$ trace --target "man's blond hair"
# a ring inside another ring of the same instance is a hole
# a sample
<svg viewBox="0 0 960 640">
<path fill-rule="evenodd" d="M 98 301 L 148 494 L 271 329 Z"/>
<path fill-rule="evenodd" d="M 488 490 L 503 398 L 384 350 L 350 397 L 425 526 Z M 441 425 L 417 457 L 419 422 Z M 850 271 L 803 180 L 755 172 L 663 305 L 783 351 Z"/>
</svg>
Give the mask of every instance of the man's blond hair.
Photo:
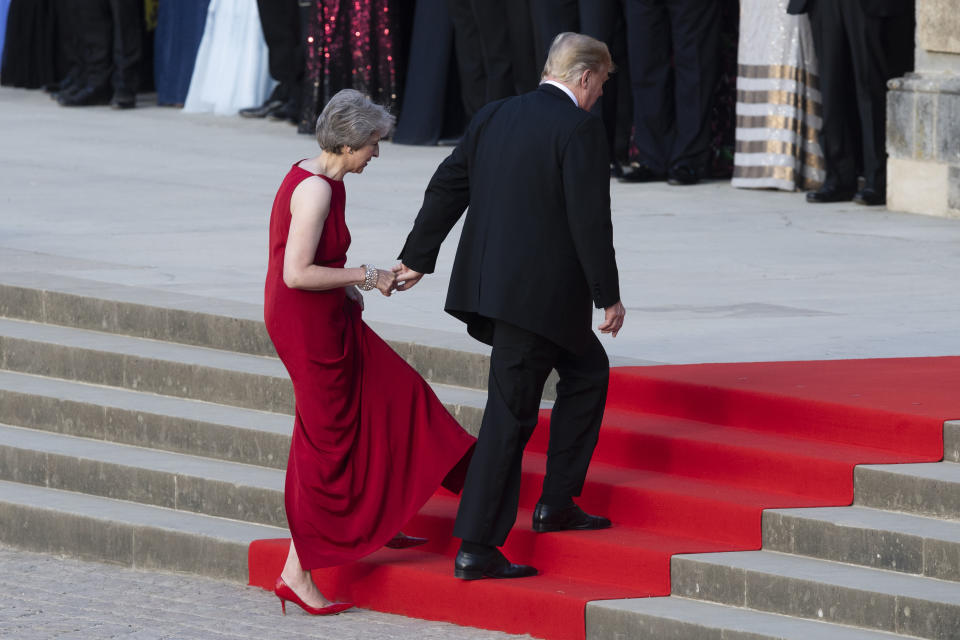
<svg viewBox="0 0 960 640">
<path fill-rule="evenodd" d="M 542 78 L 551 78 L 566 84 L 577 84 L 584 71 L 589 70 L 596 72 L 606 70 L 610 72 L 615 71 L 610 53 L 605 43 L 589 36 L 572 32 L 564 32 L 557 35 L 552 42 L 542 74 Z"/>
</svg>

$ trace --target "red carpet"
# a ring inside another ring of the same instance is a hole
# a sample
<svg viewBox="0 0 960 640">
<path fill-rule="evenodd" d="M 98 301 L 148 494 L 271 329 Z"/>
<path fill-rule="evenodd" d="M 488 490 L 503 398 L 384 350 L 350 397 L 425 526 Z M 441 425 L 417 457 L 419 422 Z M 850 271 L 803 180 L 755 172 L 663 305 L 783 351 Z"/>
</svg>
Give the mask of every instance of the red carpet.
<svg viewBox="0 0 960 640">
<path fill-rule="evenodd" d="M 450 538 L 458 499 L 441 490 L 403 530 L 432 540 L 416 550 L 382 550 L 355 564 L 314 572 L 317 583 L 328 597 L 351 600 L 361 607 L 544 638 L 581 640 L 585 637 L 584 606 L 592 600 L 669 594 L 669 559 L 674 553 L 759 549 L 761 542 L 761 511 L 766 508 L 851 504 L 855 464 L 938 461 L 943 453 L 943 421 L 960 418 L 960 357 L 689 365 L 613 369 L 604 425 L 580 504 L 588 511 L 609 516 L 616 525 L 607 531 L 534 534 L 530 525 L 531 511 L 540 492 L 548 432 L 543 418 L 527 449 L 519 518 L 504 550 L 510 559 L 539 567 L 541 576 L 521 580 L 464 582 L 452 578 L 452 558 L 460 541 Z M 264 540 L 251 543 L 249 554 L 250 583 L 270 590 L 285 560 L 288 540 Z"/>
</svg>

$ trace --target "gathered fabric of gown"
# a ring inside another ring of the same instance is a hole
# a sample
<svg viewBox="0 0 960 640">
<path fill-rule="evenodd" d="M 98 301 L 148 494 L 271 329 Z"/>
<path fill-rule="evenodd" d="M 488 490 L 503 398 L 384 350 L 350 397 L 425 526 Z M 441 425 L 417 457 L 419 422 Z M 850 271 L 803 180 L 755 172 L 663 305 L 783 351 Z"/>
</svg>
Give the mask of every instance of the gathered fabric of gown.
<svg viewBox="0 0 960 640">
<path fill-rule="evenodd" d="M 212 112 L 219 115 L 234 115 L 242 108 L 258 106 L 264 102 L 275 84 L 269 74 L 267 48 L 262 31 L 256 0 L 210 0 L 205 24 L 184 105 L 184 112 Z"/>
<path fill-rule="evenodd" d="M 287 288 L 283 281 L 283 262 L 290 221 L 290 198 L 297 184 L 315 175 L 294 164 L 280 186 L 272 209 L 264 311 L 267 330 L 292 380 L 295 394 L 295 420 L 285 486 L 285 504 L 288 524 L 302 567 L 307 570 L 350 562 L 379 549 L 395 535 L 441 485 L 455 492 L 460 491 L 475 439 L 461 428 L 422 378 L 361 320 L 360 306 L 347 298 L 343 287 L 318 292 Z M 343 183 L 321 176 L 332 188 L 332 198 L 314 261 L 318 265 L 342 269 L 351 237 L 344 218 L 345 194 Z"/>
<path fill-rule="evenodd" d="M 741 188 L 770 188 L 787 190 L 819 188 L 825 177 L 825 162 L 818 140 L 818 133 L 821 126 L 821 104 L 817 62 L 808 15 L 787 15 L 788 0 L 741 0 L 741 14 L 738 65 L 734 170 L 732 185 Z"/>
</svg>

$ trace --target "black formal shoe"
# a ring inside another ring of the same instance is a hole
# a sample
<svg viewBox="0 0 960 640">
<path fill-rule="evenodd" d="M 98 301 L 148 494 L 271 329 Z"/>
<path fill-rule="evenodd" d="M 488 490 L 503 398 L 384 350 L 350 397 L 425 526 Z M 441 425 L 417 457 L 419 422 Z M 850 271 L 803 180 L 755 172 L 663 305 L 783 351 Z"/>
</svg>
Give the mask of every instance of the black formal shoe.
<svg viewBox="0 0 960 640">
<path fill-rule="evenodd" d="M 288 101 L 279 108 L 269 113 L 268 118 L 275 121 L 287 121 L 295 124 L 299 118 L 298 108 L 292 102 Z"/>
<path fill-rule="evenodd" d="M 640 165 L 629 170 L 623 170 L 623 175 L 618 178 L 619 181 L 625 183 L 641 183 L 661 181 L 666 177 L 665 174 L 657 172 L 644 165 Z"/>
<path fill-rule="evenodd" d="M 847 201 L 851 200 L 854 194 L 854 190 L 850 188 L 841 188 L 833 186 L 824 186 L 816 191 L 807 192 L 806 199 L 808 203 L 826 203 Z"/>
<path fill-rule="evenodd" d="M 700 180 L 695 170 L 688 166 L 684 165 L 677 165 L 670 170 L 668 176 L 667 181 L 670 185 L 677 186 L 685 186 L 695 184 Z"/>
<path fill-rule="evenodd" d="M 497 548 L 488 553 L 482 554 L 469 553 L 459 550 L 455 560 L 454 577 L 465 580 L 477 580 L 485 577 L 503 579 L 527 577 L 537 575 L 537 569 L 531 566 L 511 563 Z"/>
<path fill-rule="evenodd" d="M 282 100 L 274 99 L 268 99 L 267 101 L 258 107 L 253 107 L 241 109 L 239 111 L 239 116 L 247 118 L 264 118 L 284 106 L 284 102 Z"/>
<path fill-rule="evenodd" d="M 109 105 L 115 109 L 133 109 L 136 105 L 136 96 L 132 91 L 125 89 L 117 89 L 114 93 Z"/>
<path fill-rule="evenodd" d="M 58 98 L 58 103 L 62 106 L 81 106 L 104 105 L 109 103 L 112 95 L 112 90 L 108 87 L 97 87 L 85 86 L 75 92 L 67 94 L 61 94 Z"/>
<path fill-rule="evenodd" d="M 885 193 L 872 188 L 868 187 L 857 192 L 853 197 L 853 202 L 861 205 L 870 206 L 882 205 L 886 203 Z"/>
<path fill-rule="evenodd" d="M 608 528 L 612 525 L 610 520 L 604 517 L 587 514 L 575 504 L 570 506 L 557 508 L 538 503 L 533 514 L 533 530 L 538 533 L 567 530 L 592 530 Z"/>
</svg>

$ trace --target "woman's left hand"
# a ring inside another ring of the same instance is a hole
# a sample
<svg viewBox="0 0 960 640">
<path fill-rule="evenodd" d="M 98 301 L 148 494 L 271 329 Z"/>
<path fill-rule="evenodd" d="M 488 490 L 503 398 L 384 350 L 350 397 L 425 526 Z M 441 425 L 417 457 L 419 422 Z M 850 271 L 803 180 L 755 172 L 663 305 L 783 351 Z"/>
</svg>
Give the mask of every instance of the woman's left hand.
<svg viewBox="0 0 960 640">
<path fill-rule="evenodd" d="M 359 305 L 361 311 L 364 310 L 364 302 L 362 293 L 358 290 L 356 286 L 353 285 L 345 287 L 346 297 L 350 300 L 354 302 Z"/>
</svg>

